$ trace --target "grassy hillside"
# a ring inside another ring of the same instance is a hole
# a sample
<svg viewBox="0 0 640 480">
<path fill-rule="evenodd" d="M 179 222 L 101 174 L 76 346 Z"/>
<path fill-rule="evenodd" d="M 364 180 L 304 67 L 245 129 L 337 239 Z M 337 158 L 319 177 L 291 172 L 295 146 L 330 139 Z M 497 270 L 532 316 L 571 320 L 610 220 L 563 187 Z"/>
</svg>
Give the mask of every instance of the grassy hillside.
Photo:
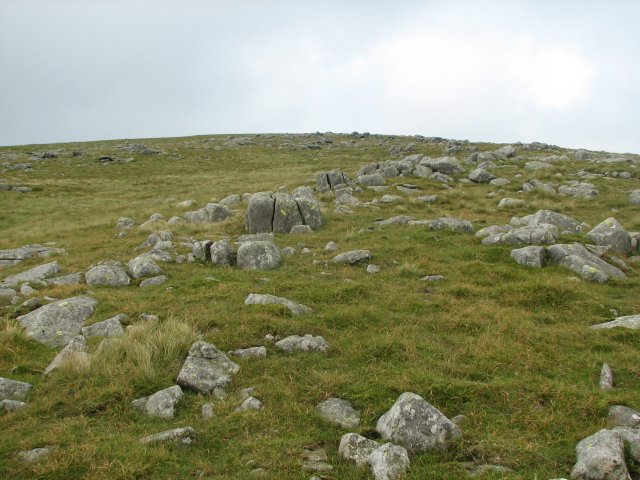
<svg viewBox="0 0 640 480">
<path fill-rule="evenodd" d="M 0 478 L 46 478 L 197 478 L 226 479 L 249 478 L 251 469 L 264 468 L 273 479 L 307 479 L 313 475 L 300 467 L 305 448 L 324 446 L 335 469 L 322 478 L 362 480 L 371 476 L 339 459 L 336 446 L 346 430 L 324 422 L 315 411 L 315 404 L 331 396 L 349 399 L 363 414 L 359 433 L 372 436 L 378 419 L 405 390 L 418 393 L 449 417 L 464 414 L 463 439 L 449 454 L 414 456 L 407 479 L 464 479 L 468 462 L 504 465 L 515 472 L 486 478 L 530 479 L 569 476 L 577 441 L 606 426 L 607 406 L 620 403 L 639 408 L 640 333 L 624 329 L 593 331 L 587 326 L 640 311 L 638 266 L 627 272 L 628 280 L 598 284 L 576 279 L 574 273 L 556 265 L 534 270 L 514 263 L 508 246 L 485 246 L 473 235 L 397 225 L 371 229 L 374 221 L 402 214 L 426 220 L 448 215 L 471 221 L 477 229 L 549 208 L 593 225 L 613 215 L 630 231 L 640 231 L 639 211 L 626 200 L 629 191 L 640 187 L 636 165 L 606 165 L 576 160 L 563 149 L 529 151 L 516 146 L 518 157 L 502 161 L 494 173 L 512 181 L 503 187 L 452 182 L 450 190 L 439 182 L 413 177 L 388 179 L 389 194 L 403 195 L 404 202 L 354 209 L 353 215 L 335 214 L 332 195 L 323 193 L 325 227 L 309 235 L 276 234 L 278 247 L 305 245 L 312 253 L 284 257 L 280 269 L 265 272 L 218 268 L 206 263 L 161 264 L 170 281 L 152 288 L 68 286 L 41 288 L 36 296 L 60 298 L 89 293 L 101 302 L 88 324 L 125 312 L 132 328 L 110 346 L 95 352 L 100 340 L 91 340 L 92 358 L 87 365 L 68 365 L 45 377 L 42 373 L 57 351 L 28 339 L 6 303 L 0 313 L 0 376 L 33 383 L 26 409 L 0 415 Z M 440 157 L 446 143 L 403 137 L 373 136 L 361 139 L 331 134 L 332 143 L 317 149 L 302 148 L 317 136 L 254 136 L 242 141 L 225 136 L 135 140 L 164 153 L 147 155 L 122 151 L 123 141 L 0 148 L 1 183 L 33 187 L 31 192 L 0 191 L 0 250 L 32 243 L 56 242 L 67 253 L 56 257 L 65 273 L 82 272 L 102 260 L 128 261 L 152 231 L 171 230 L 175 238 L 218 239 L 243 235 L 244 203 L 228 221 L 217 224 L 135 227 L 126 238 L 115 239 L 117 218 L 131 216 L 139 224 L 157 211 L 167 218 L 184 213 L 176 203 L 193 198 L 199 207 L 230 194 L 314 185 L 317 173 L 339 167 L 351 176 L 365 163 L 390 160 L 389 148 L 415 143 L 415 153 Z M 224 351 L 262 344 L 270 350 L 266 359 L 236 359 L 241 366 L 230 391 L 253 386 L 264 410 L 233 414 L 239 402 L 235 396 L 215 401 L 215 419 L 201 420 L 200 406 L 211 399 L 188 391 L 173 420 L 150 419 L 132 409 L 131 400 L 173 385 L 192 342 L 201 337 Z M 626 170 L 633 178 L 594 178 L 600 196 L 591 200 L 520 192 L 523 181 L 533 178 L 559 183 L 574 179 L 579 170 L 601 173 Z M 328 353 L 283 354 L 264 341 L 264 335 L 306 334 L 322 335 L 332 347 Z M 340 250 L 369 249 L 381 273 L 367 274 L 365 266 L 324 265 L 334 254 L 322 250 L 328 241 L 338 242 Z M 243 306 L 248 293 L 271 293 L 312 307 L 313 315 L 292 317 L 282 308 Z M 190 448 L 167 445 L 142 446 L 138 441 L 143 435 L 190 425 L 199 434 Z M 523 162 L 547 155 L 566 153 L 569 158 L 541 172 L 523 169 Z M 30 465 L 15 460 L 14 452 L 55 444 L 51 455 Z M 421 195 L 438 194 L 439 201 L 430 205 L 395 190 L 394 183 L 418 184 Z M 604 393 L 597 388 L 601 363 L 608 362 L 614 371 L 617 388 Z M 0 279 L 45 262 L 38 258 L 0 269 Z M 465 145 L 454 156 L 463 161 L 473 148 L 493 152 L 499 145 Z M 523 198 L 522 208 L 497 209 L 502 197 Z M 384 194 L 366 190 L 356 197 L 366 203 Z M 430 284 L 419 279 L 432 273 L 446 276 L 442 282 Z M 57 150 L 58 157 L 33 161 L 32 155 Z M 160 316 L 158 324 L 138 320 L 141 312 Z M 126 161 L 103 164 L 100 155 L 115 155 Z M 31 172 L 12 168 L 18 163 L 32 163 Z M 581 239 L 564 235 L 561 242 Z"/>
</svg>

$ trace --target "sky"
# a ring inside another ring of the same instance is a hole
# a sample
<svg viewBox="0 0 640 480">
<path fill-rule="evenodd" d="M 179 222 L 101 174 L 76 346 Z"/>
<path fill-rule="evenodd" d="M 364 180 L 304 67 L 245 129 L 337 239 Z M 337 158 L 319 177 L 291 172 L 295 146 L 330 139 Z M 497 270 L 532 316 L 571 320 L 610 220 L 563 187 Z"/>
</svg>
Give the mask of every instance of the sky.
<svg viewBox="0 0 640 480">
<path fill-rule="evenodd" d="M 538 141 L 573 148 L 640 153 L 640 1 L 504 0 L 285 1 L 111 0 L 0 0 L 0 145 L 230 133 L 363 132 L 431 136 L 501 143 Z"/>
</svg>

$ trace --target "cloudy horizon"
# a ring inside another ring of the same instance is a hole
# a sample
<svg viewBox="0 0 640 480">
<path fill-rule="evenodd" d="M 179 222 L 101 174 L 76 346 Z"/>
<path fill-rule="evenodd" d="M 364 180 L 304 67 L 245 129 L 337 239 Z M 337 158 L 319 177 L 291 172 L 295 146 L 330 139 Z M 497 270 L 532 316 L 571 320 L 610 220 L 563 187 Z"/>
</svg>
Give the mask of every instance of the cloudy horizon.
<svg viewBox="0 0 640 480">
<path fill-rule="evenodd" d="M 541 141 L 565 147 L 640 153 L 640 88 L 640 61 L 635 51 L 640 43 L 640 4 L 630 1 L 599 2 L 593 1 L 430 1 L 310 2 L 99 1 L 0 0 L 0 145 L 86 141 L 107 139 L 173 137 L 208 134 L 335 132 L 368 131 L 381 134 L 419 135 L 502 143 Z"/>
</svg>

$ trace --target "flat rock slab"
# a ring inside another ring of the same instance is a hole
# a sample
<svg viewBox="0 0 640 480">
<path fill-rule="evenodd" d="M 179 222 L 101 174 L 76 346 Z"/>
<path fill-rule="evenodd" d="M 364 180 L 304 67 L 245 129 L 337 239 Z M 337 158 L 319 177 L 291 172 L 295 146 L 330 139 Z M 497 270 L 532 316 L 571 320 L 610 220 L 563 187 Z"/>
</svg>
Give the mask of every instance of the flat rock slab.
<svg viewBox="0 0 640 480">
<path fill-rule="evenodd" d="M 56 261 L 41 265 L 20 273 L 5 278 L 2 283 L 5 286 L 10 287 L 14 287 L 21 283 L 38 281 L 55 275 L 60 272 L 60 267 Z"/>
<path fill-rule="evenodd" d="M 125 320 L 128 316 L 125 314 L 120 314 L 103 321 L 95 323 L 89 326 L 81 328 L 82 334 L 85 338 L 100 337 L 117 337 L 123 335 L 124 329 L 121 322 Z"/>
<path fill-rule="evenodd" d="M 177 428 L 146 436 L 140 439 L 140 443 L 145 444 L 172 442 L 184 445 L 190 445 L 196 439 L 196 431 L 190 427 L 186 427 L 182 428 Z"/>
<path fill-rule="evenodd" d="M 602 323 L 590 326 L 591 329 L 608 329 L 620 327 L 632 329 L 640 329 L 640 315 L 631 315 L 629 316 L 625 316 L 619 317 L 612 321 Z"/>
<path fill-rule="evenodd" d="M 550 260 L 556 263 L 572 270 L 586 280 L 601 283 L 608 281 L 610 279 L 625 279 L 626 275 L 619 269 L 608 263 L 592 253 L 583 245 L 578 242 L 573 244 L 559 244 L 553 245 L 547 248 L 548 256 Z"/>
<path fill-rule="evenodd" d="M 0 377 L 0 400 L 24 400 L 29 390 L 34 386 L 28 383 Z"/>
<path fill-rule="evenodd" d="M 27 336 L 46 345 L 57 347 L 66 346 L 72 338 L 81 333 L 82 324 L 93 312 L 99 301 L 86 296 L 77 296 L 51 303 L 29 313 L 16 318 L 26 330 Z"/>
<path fill-rule="evenodd" d="M 354 264 L 371 260 L 372 256 L 370 251 L 366 250 L 354 250 L 350 251 L 344 252 L 332 258 L 332 262 L 337 263 Z"/>
<path fill-rule="evenodd" d="M 345 428 L 354 428 L 358 426 L 360 422 L 360 412 L 354 409 L 350 401 L 338 398 L 330 398 L 317 404 L 316 408 L 321 417 L 328 421 L 339 425 Z"/>
<path fill-rule="evenodd" d="M 282 305 L 289 309 L 293 316 L 298 316 L 308 314 L 312 312 L 312 309 L 304 305 L 296 303 L 286 298 L 265 294 L 249 294 L 245 300 L 245 305 Z"/>
<path fill-rule="evenodd" d="M 209 394 L 222 395 L 224 390 L 231 382 L 233 374 L 237 373 L 240 369 L 239 365 L 231 361 L 223 352 L 213 345 L 202 341 L 198 341 L 193 344 L 189 352 L 189 354 L 177 378 L 177 383 L 182 386 L 202 393 Z"/>
<path fill-rule="evenodd" d="M 251 347 L 240 349 L 235 350 L 228 352 L 228 354 L 242 358 L 264 358 L 267 356 L 267 352 L 266 347 L 262 346 L 258 346 L 254 347 Z"/>
<path fill-rule="evenodd" d="M 330 347 L 324 338 L 320 336 L 312 336 L 310 333 L 303 336 L 293 335 L 285 338 L 275 343 L 275 346 L 283 351 L 290 352 L 298 351 L 303 352 L 326 352 Z"/>
<path fill-rule="evenodd" d="M 31 463 L 36 461 L 44 457 L 50 453 L 54 448 L 53 446 L 47 446 L 45 447 L 36 448 L 31 450 L 18 452 L 16 455 L 17 459 L 25 463 Z"/>
</svg>

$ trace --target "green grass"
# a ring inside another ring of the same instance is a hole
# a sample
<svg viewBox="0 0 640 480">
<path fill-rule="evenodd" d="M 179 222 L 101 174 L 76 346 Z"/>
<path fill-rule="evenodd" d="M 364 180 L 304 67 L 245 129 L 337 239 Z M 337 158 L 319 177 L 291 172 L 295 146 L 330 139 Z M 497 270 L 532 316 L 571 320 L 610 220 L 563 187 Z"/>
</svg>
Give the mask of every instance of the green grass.
<svg viewBox="0 0 640 480">
<path fill-rule="evenodd" d="M 534 178 L 560 183 L 580 169 L 602 172 L 615 168 L 574 161 L 559 163 L 550 171 L 530 172 L 511 159 L 512 168 L 496 171 L 512 180 L 494 199 L 486 196 L 496 187 L 457 184 L 449 191 L 440 184 L 418 178 L 396 179 L 419 185 L 423 194 L 438 194 L 441 201 L 428 205 L 407 199 L 404 203 L 356 210 L 353 215 L 335 215 L 328 195 L 324 228 L 308 236 L 276 235 L 278 247 L 305 244 L 313 253 L 284 258 L 282 268 L 268 273 L 223 269 L 200 263 L 163 265 L 170 282 L 150 289 L 65 287 L 43 289 L 40 294 L 60 298 L 90 292 L 101 302 L 89 323 L 127 312 L 131 329 L 119 340 L 94 355 L 89 365 L 68 365 L 45 377 L 41 374 L 56 352 L 27 338 L 17 323 L 6 316 L 0 322 L 0 376 L 34 383 L 26 409 L 0 417 L 0 478 L 197 478 L 226 479 L 247 478 L 252 467 L 266 468 L 274 479 L 309 479 L 300 466 L 305 446 L 324 446 L 335 469 L 327 478 L 364 479 L 370 476 L 338 459 L 337 445 L 345 430 L 321 421 L 314 406 L 331 395 L 349 399 L 362 411 L 361 433 L 372 434 L 376 421 L 404 391 L 415 391 L 450 417 L 466 414 L 462 441 L 448 454 L 413 457 L 408 479 L 464 477 L 466 461 L 510 466 L 515 472 L 499 478 L 524 479 L 567 476 L 575 460 L 574 447 L 579 440 L 605 426 L 608 405 L 620 402 L 637 408 L 640 355 L 637 348 L 640 333 L 629 331 L 590 331 L 588 325 L 611 319 L 613 308 L 622 315 L 640 312 L 637 270 L 629 271 L 627 281 L 601 285 L 568 280 L 574 273 L 553 265 L 537 271 L 514 264 L 508 247 L 486 247 L 470 234 L 427 231 L 424 227 L 390 226 L 359 234 L 376 220 L 404 213 L 423 220 L 449 215 L 472 221 L 477 229 L 548 208 L 594 225 L 614 214 L 630 230 L 640 230 L 640 214 L 626 200 L 627 191 L 638 188 L 638 179 L 590 180 L 601 191 L 597 200 L 579 200 L 534 193 L 518 194 L 523 181 Z M 333 135 L 334 145 L 317 150 L 279 149 L 284 137 L 263 137 L 244 147 L 225 146 L 226 136 L 142 140 L 144 144 L 165 150 L 166 154 L 146 156 L 119 151 L 120 141 L 0 148 L 0 154 L 18 153 L 13 163 L 28 161 L 30 152 L 63 148 L 60 158 L 33 162 L 33 172 L 5 171 L 1 181 L 35 187 L 32 193 L 0 192 L 0 249 L 55 240 L 67 253 L 56 258 L 66 272 L 86 271 L 89 266 L 108 259 L 127 261 L 152 230 L 134 229 L 125 239 L 114 239 L 117 218 L 130 215 L 140 224 L 156 211 L 168 217 L 182 213 L 176 203 L 193 198 L 199 205 L 228 195 L 309 184 L 318 172 L 339 167 L 351 175 L 365 163 L 389 159 L 388 148 L 412 140 L 398 137 L 372 137 L 347 146 L 352 137 Z M 305 334 L 323 335 L 333 348 L 326 354 L 283 354 L 270 347 L 266 360 L 242 360 L 230 392 L 254 385 L 266 409 L 240 415 L 232 413 L 239 400 L 233 396 L 216 402 L 216 417 L 210 421 L 200 419 L 201 404 L 211 400 L 189 391 L 172 420 L 149 419 L 131 409 L 130 401 L 173 384 L 191 343 L 200 337 L 226 350 L 263 344 L 265 334 Z M 337 241 L 341 250 L 369 248 L 382 272 L 367 275 L 364 267 L 312 264 L 332 257 L 322 249 L 329 240 Z M 243 234 L 241 209 L 229 221 L 212 225 L 168 227 L 176 237 L 221 238 Z M 170 446 L 141 446 L 137 440 L 148 433 L 189 425 L 198 431 L 197 443 L 187 449 Z M 314 308 L 310 316 L 292 318 L 283 308 L 244 307 L 243 300 L 249 292 L 280 295 Z M 44 460 L 27 465 L 14 460 L 15 451 L 56 444 L 56 450 Z M 599 368 L 605 360 L 613 367 L 617 388 L 607 393 L 598 389 Z M 96 159 L 102 153 L 134 158 L 134 162 L 102 166 Z M 525 198 L 526 206 L 502 210 L 495 208 L 501 197 Z M 3 277 L 44 262 L 35 259 L 2 270 Z M 418 152 L 438 156 L 441 146 L 418 142 Z M 429 274 L 445 274 L 444 281 L 432 285 L 419 280 Z M 138 320 L 142 312 L 160 315 L 157 326 Z M 367 191 L 356 196 L 367 202 L 382 195 Z M 528 152 L 528 158 L 562 152 Z M 496 145 L 480 144 L 480 150 L 494 151 Z M 70 157 L 72 150 L 83 150 L 82 157 Z"/>
</svg>

